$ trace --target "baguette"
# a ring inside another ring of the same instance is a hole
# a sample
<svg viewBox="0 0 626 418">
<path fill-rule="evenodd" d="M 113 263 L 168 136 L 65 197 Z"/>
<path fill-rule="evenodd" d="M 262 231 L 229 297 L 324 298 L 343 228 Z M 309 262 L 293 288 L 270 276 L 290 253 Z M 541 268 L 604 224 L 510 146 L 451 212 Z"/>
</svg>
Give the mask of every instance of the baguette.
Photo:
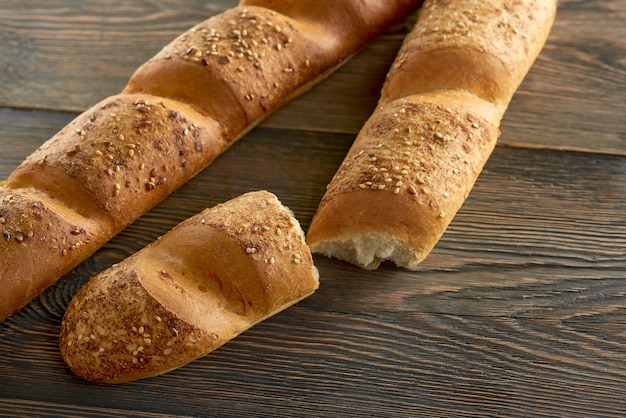
<svg viewBox="0 0 626 418">
<path fill-rule="evenodd" d="M 377 1 L 342 0 L 304 1 L 242 0 L 239 6 L 212 17 L 182 34 L 136 70 L 123 90 L 88 109 L 29 156 L 0 186 L 0 322 L 14 313 L 101 247 L 106 242 L 209 164 L 221 153 L 276 109 L 317 82 L 376 36 L 406 15 L 418 5 L 418 0 Z"/>
<path fill-rule="evenodd" d="M 313 293 L 319 286 L 318 274 L 298 222 L 273 194 L 263 191 L 246 194 L 202 212 L 184 221 L 158 240 L 96 276 L 80 289 L 69 304 L 62 322 L 60 334 L 60 350 L 67 365 L 79 376 L 91 382 L 120 383 L 158 375 L 182 366 L 214 350 L 252 326 L 294 304 Z"/>
<path fill-rule="evenodd" d="M 420 10 L 416 24 L 403 43 L 385 81 L 377 108 L 365 124 L 329 185 L 307 232 L 307 241 L 313 252 L 344 260 L 366 269 L 376 269 L 385 260 L 404 268 L 414 269 L 432 250 L 464 202 L 497 142 L 500 122 L 512 97 L 546 42 L 557 8 L 557 0 L 466 0 L 444 1 L 426 0 Z"/>
</svg>

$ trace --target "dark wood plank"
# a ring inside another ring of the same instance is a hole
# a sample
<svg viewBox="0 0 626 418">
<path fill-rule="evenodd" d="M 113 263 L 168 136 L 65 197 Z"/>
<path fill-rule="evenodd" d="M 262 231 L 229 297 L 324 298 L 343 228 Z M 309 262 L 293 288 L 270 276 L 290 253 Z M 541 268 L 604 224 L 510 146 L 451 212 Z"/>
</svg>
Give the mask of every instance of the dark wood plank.
<svg viewBox="0 0 626 418">
<path fill-rule="evenodd" d="M 401 42 L 408 20 L 368 46 L 327 80 L 274 115 L 195 178 L 131 226 L 16 315 L 0 325 L 0 416 L 398 416 L 606 417 L 626 415 L 626 189 L 624 65 L 626 0 L 591 1 L 563 0 L 550 41 L 514 99 L 504 120 L 500 142 L 469 198 L 429 258 L 413 273 L 386 265 L 372 273 L 331 259 L 315 257 L 322 281 L 319 291 L 298 305 L 258 325 L 210 355 L 169 374 L 125 385 L 91 385 L 70 374 L 58 352 L 58 328 L 65 308 L 79 287 L 95 274 L 136 251 L 184 219 L 205 208 L 253 189 L 271 189 L 292 209 L 306 230 L 324 189 L 375 103 L 385 72 Z M 137 65 L 194 22 L 234 4 L 233 0 L 176 3 L 165 0 L 132 2 L 7 0 L 0 9 L 0 179 L 5 178 L 21 160 L 73 118 L 81 110 L 120 88 Z"/>
<path fill-rule="evenodd" d="M 544 49 L 515 95 L 503 120 L 500 145 L 530 148 L 571 150 L 626 155 L 626 133 L 623 123 L 623 116 L 626 112 L 626 65 L 621 57 L 626 56 L 626 24 L 626 2 L 622 0 L 599 2 L 582 2 L 574 0 L 561 0 L 559 4 L 557 19 Z M 280 111 L 268 121 L 268 125 L 298 130 L 299 125 L 311 130 L 329 130 L 341 132 L 340 128 L 350 127 L 348 132 L 357 133 L 360 127 L 358 120 L 367 118 L 375 104 L 372 99 L 379 91 L 376 73 L 381 81 L 389 65 L 384 65 L 385 59 L 371 61 L 371 56 L 383 58 L 378 49 L 382 48 L 390 53 L 397 48 L 391 37 L 373 43 L 365 54 L 354 56 L 355 71 L 340 72 L 314 90 L 302 101 Z M 318 115 L 328 97 L 333 97 L 330 115 Z M 372 74 L 372 80 L 361 79 L 365 74 Z M 344 118 L 350 122 L 341 124 L 336 118 Z M 386 60 L 391 63 L 393 59 L 392 53 Z M 413 21 L 409 19 L 403 24 L 408 25 Z M 351 122 L 358 115 L 356 123 Z"/>
<path fill-rule="evenodd" d="M 56 109 L 78 112 L 121 89 L 134 69 L 177 35 L 199 21 L 235 4 L 235 1 L 191 2 L 181 5 L 166 1 L 146 2 L 92 2 L 89 6 L 76 1 L 30 2 L 11 2 L 0 11 L 0 68 L 8 69 L 0 73 L 0 105 L 16 107 Z M 625 0 L 589 3 L 571 0 L 560 1 L 557 20 L 545 49 L 513 100 L 503 122 L 501 145 L 586 151 L 624 155 L 625 135 L 620 116 L 626 113 L 626 102 L 622 87 L 626 82 L 624 63 L 618 58 L 626 53 L 626 27 L 622 24 L 626 18 Z M 374 42 L 325 82 L 266 121 L 266 126 L 293 129 L 315 130 L 356 134 L 374 107 L 385 75 L 406 32 L 413 21 L 411 17 Z"/>
<path fill-rule="evenodd" d="M 399 314 L 350 314 L 314 311 L 298 306 L 253 329 L 207 357 L 162 377 L 119 386 L 85 385 L 60 370 L 54 376 L 44 373 L 33 376 L 23 372 L 24 368 L 16 369 L 15 386 L 3 391 L 9 396 L 24 396 L 15 389 L 30 388 L 33 381 L 38 382 L 37 397 L 81 404 L 72 408 L 109 404 L 109 399 L 116 399 L 116 408 L 185 415 L 220 416 L 422 416 L 426 414 L 437 416 L 585 416 L 589 417 L 620 416 L 625 411 L 623 354 L 612 344 L 555 320 L 527 320 L 514 317 L 485 318 L 470 315 L 460 316 L 418 312 Z"/>
<path fill-rule="evenodd" d="M 514 98 L 503 121 L 501 144 L 523 147 L 575 150 L 626 155 L 626 131 L 623 121 L 626 114 L 626 62 L 623 58 L 626 54 L 626 0 L 613 0 L 597 2 L 591 1 L 561 0 L 559 4 L 558 14 L 547 45 Z"/>
<path fill-rule="evenodd" d="M 43 1 L 34 0 L 20 1 L 4 1 L 0 11 L 0 66 L 3 70 L 0 74 L 0 105 L 15 107 L 52 109 L 79 112 L 108 96 L 119 92 L 135 69 L 178 35 L 200 21 L 237 4 L 236 0 L 190 1 L 183 2 L 138 0 L 131 2 L 118 0 L 89 2 L 61 0 Z"/>
<path fill-rule="evenodd" d="M 0 417 L 37 417 L 41 418 L 65 416 L 66 417 L 72 416 L 76 417 L 83 416 L 88 416 L 92 418 L 121 418 L 128 417 L 129 410 L 119 410 L 111 407 L 107 408 L 83 407 L 76 407 L 69 405 L 61 405 L 45 402 L 21 401 L 0 398 Z M 147 413 L 140 411 L 133 411 L 133 416 L 139 418 L 143 417 L 148 418 L 162 418 L 167 417 L 172 418 L 173 416 L 169 414 Z"/>
<path fill-rule="evenodd" d="M 75 114 L 34 110 L 20 110 L 0 107 L 0 124 L 1 128 L 0 139 L 1 148 L 0 157 L 0 179 L 5 180 L 15 168 L 21 162 L 47 139 L 51 137 L 61 129 L 74 118 Z"/>
<path fill-rule="evenodd" d="M 134 70 L 175 37 L 196 23 L 236 4 L 234 0 L 224 0 L 209 2 L 186 2 L 183 7 L 176 3 L 165 1 L 148 2 L 136 1 L 130 6 L 125 2 L 109 2 L 97 1 L 88 7 L 77 1 L 56 1 L 35 7 L 29 3 L 14 2 L 0 12 L 0 21 L 6 24 L 7 28 L 0 32 L 0 68 L 8 68 L 0 76 L 0 84 L 7 87 L 0 91 L 0 106 L 63 110 L 80 112 L 104 98 L 120 91 Z M 413 17 L 396 26 L 361 53 L 355 62 L 347 64 L 341 75 L 330 80 L 306 102 L 294 105 L 287 113 L 277 117 L 269 125 L 290 128 L 356 132 L 375 105 L 386 72 L 414 19 Z M 354 104 L 364 101 L 363 105 L 353 112 Z"/>
<path fill-rule="evenodd" d="M 132 253 L 186 217 L 210 205 L 255 188 L 269 188 L 291 207 L 306 228 L 332 171 L 350 145 L 352 136 L 259 128 L 227 152 L 221 158 L 143 218 L 130 227 L 32 304 L 0 326 L 0 374 L 13 377 L 10 382 L 0 382 L 0 391 L 5 397 L 86 407 L 109 405 L 108 399 L 118 399 L 116 408 L 168 414 L 247 415 L 263 416 L 344 415 L 406 416 L 415 414 L 485 416 L 567 415 L 604 416 L 625 411 L 626 340 L 624 336 L 626 248 L 626 161 L 624 157 L 498 148 L 467 202 L 436 249 L 418 272 L 407 272 L 388 266 L 372 273 L 332 260 L 317 258 L 323 285 L 313 297 L 257 326 L 214 353 L 166 376 L 120 386 L 87 385 L 67 372 L 57 351 L 57 333 L 62 313 L 74 292 L 93 274 Z M 35 395 L 30 388 L 35 380 L 40 388 Z M 602 166 L 602 171 L 588 170 L 590 166 Z M 259 162 L 258 154 L 272 156 Z"/>
</svg>

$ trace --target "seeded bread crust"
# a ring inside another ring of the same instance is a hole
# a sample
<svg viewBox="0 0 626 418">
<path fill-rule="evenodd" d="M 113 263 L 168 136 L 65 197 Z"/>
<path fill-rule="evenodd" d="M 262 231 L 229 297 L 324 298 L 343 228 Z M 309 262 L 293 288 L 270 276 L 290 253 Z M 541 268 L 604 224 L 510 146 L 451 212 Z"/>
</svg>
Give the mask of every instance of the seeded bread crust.
<svg viewBox="0 0 626 418">
<path fill-rule="evenodd" d="M 545 43 L 556 13 L 556 0 L 536 0 L 478 1 L 468 0 L 442 1 L 426 0 L 420 10 L 415 27 L 405 40 L 387 77 L 378 106 L 358 135 L 352 147 L 330 183 L 309 228 L 306 239 L 313 252 L 344 260 L 366 269 L 376 269 L 383 261 L 390 261 L 401 267 L 413 270 L 430 253 L 466 199 L 484 165 L 495 147 L 499 134 L 500 121 L 513 95 Z"/>
<path fill-rule="evenodd" d="M 59 347 L 66 364 L 79 376 L 93 382 L 119 383 L 158 375 L 179 367 L 207 354 L 259 322 L 294 304 L 313 293 L 319 286 L 318 274 L 304 239 L 304 234 L 292 213 L 270 192 L 260 191 L 249 193 L 205 211 L 183 222 L 157 241 L 95 277 L 79 290 L 69 305 L 62 322 Z"/>
<path fill-rule="evenodd" d="M 123 93 L 149 92 L 159 96 L 172 98 L 189 104 L 203 114 L 209 115 L 219 121 L 225 139 L 233 140 L 251 123 L 263 117 L 269 109 L 277 108 L 293 92 L 337 64 L 319 42 L 310 39 L 310 32 L 302 30 L 303 24 L 265 8 L 251 6 L 241 9 L 232 9 L 201 23 L 179 37 L 136 71 Z M 201 74 L 193 85 L 186 81 L 189 72 Z M 197 94 L 205 90 L 208 94 Z"/>
<path fill-rule="evenodd" d="M 382 261 L 391 259 L 404 267 L 413 269 L 424 259 L 465 199 L 497 141 L 499 130 L 487 119 L 497 110 L 468 93 L 442 91 L 410 96 L 382 105 L 367 122 L 359 135 L 359 139 L 348 153 L 321 202 L 307 239 L 315 252 L 350 261 L 366 269 L 376 269 Z"/>
<path fill-rule="evenodd" d="M 293 1 L 249 0 L 190 29 L 137 69 L 121 93 L 104 100 L 82 114 L 37 150 L 0 185 L 0 234 L 0 322 L 12 314 L 98 249 L 107 241 L 202 169 L 237 140 L 286 102 L 305 91 L 366 44 L 416 8 L 420 0 L 397 0 L 385 2 L 381 13 L 381 2 L 354 0 Z M 77 237 L 67 233 L 74 225 L 89 235 L 77 245 L 72 244 Z M 41 217 L 35 217 L 29 207 L 37 207 Z"/>
<path fill-rule="evenodd" d="M 92 247 L 105 244 L 103 236 L 110 235 L 111 231 L 103 231 L 103 225 L 109 225 L 110 220 L 86 217 L 62 205 L 36 190 L 30 189 L 19 189 L 15 190 L 0 188 L 0 242 L 0 277 L 12 277 L 11 283 L 0 288 L 0 317 L 10 315 L 13 302 L 34 298 L 56 281 L 55 277 L 63 275 L 68 267 L 72 268 L 79 263 L 75 260 L 86 258 L 92 253 Z M 36 258 L 23 260 L 24 254 L 36 254 Z M 32 277 L 41 277 L 43 280 L 32 280 Z"/>
<path fill-rule="evenodd" d="M 219 126 L 213 119 L 204 118 L 185 104 L 149 95 L 122 94 L 107 98 L 78 117 L 28 157 L 11 175 L 5 184 L 9 188 L 18 189 L 26 187 L 35 188 L 86 215 L 110 218 L 112 224 L 107 229 L 120 231 L 148 208 L 153 206 L 194 175 L 199 167 L 207 166 L 225 146 L 219 132 Z M 86 198 L 79 200 L 67 190 L 79 190 Z M 57 181 L 61 175 L 64 181 Z M 85 207 L 89 203 L 91 209 Z"/>
</svg>

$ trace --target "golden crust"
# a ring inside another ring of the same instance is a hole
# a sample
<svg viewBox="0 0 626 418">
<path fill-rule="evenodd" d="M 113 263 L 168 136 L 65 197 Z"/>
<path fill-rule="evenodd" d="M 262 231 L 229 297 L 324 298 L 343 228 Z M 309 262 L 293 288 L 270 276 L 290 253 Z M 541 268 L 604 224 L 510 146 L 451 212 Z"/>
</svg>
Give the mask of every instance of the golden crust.
<svg viewBox="0 0 626 418">
<path fill-rule="evenodd" d="M 383 100 L 391 100 L 411 94 L 443 89 L 462 90 L 470 92 L 500 108 L 500 118 L 509 102 L 541 50 L 550 30 L 556 11 L 557 2 L 552 0 L 501 1 L 497 0 L 478 1 L 474 0 L 448 0 L 444 1 L 426 1 L 420 10 L 418 19 L 414 28 L 405 40 L 391 69 L 382 93 Z"/>
<path fill-rule="evenodd" d="M 111 236 L 110 223 L 106 219 L 88 218 L 66 208 L 62 204 L 35 190 L 29 189 L 14 190 L 0 187 L 0 318 L 7 317 L 19 309 L 90 255 Z M 41 277 L 37 282 L 31 277 Z"/>
<path fill-rule="evenodd" d="M 302 0 L 243 0 L 239 3 L 244 7 L 257 6 L 265 7 L 291 18 L 306 27 L 305 32 L 313 39 L 323 47 L 329 57 L 346 57 L 354 52 L 351 47 L 345 40 L 349 39 L 363 46 L 375 34 L 379 34 L 388 27 L 388 22 L 395 22 L 415 9 L 423 1 L 405 0 L 350 0 L 346 1 L 326 0 L 316 0 L 314 5 Z"/>
<path fill-rule="evenodd" d="M 299 29 L 302 24 L 266 8 L 254 7 L 238 7 L 202 22 L 175 40 L 135 72 L 123 93 L 142 92 L 175 99 L 189 104 L 202 113 L 218 120 L 224 128 L 225 136 L 232 139 L 246 126 L 282 104 L 289 94 L 316 78 L 332 65 L 320 45 L 309 39 L 309 34 Z M 196 81 L 192 86 L 188 80 L 190 72 Z"/>
<path fill-rule="evenodd" d="M 163 199 L 216 157 L 222 148 L 216 122 L 201 116 L 186 106 L 169 100 L 147 95 L 118 95 L 106 99 L 78 117 L 28 157 L 8 178 L 6 185 L 13 188 L 36 187 L 81 212 L 85 210 L 81 205 L 90 204 L 95 205 L 114 220 L 116 231 L 121 230 L 138 216 Z M 74 194 L 76 190 L 80 191 L 81 199 L 77 199 Z M 73 191 L 68 195 L 63 195 L 68 190 Z"/>
<path fill-rule="evenodd" d="M 380 106 L 366 123 L 330 184 L 308 231 L 307 240 L 313 251 L 335 256 L 369 269 L 378 267 L 380 261 L 388 259 L 408 268 L 414 268 L 430 251 L 461 206 L 497 141 L 499 130 L 487 119 L 493 107 L 466 93 L 445 92 L 409 96 Z M 341 242 L 340 246 L 358 247 L 357 242 L 362 244 L 362 249 L 343 250 L 343 254 L 332 254 L 338 248 L 332 242 Z M 465 106 L 470 102 L 476 102 L 476 106 Z"/>
<path fill-rule="evenodd" d="M 62 323 L 60 344 L 61 352 L 67 364 L 76 374 L 90 381 L 114 383 L 134 380 L 167 372 L 207 354 L 257 323 L 310 295 L 318 288 L 319 278 L 301 229 L 295 218 L 271 193 L 260 191 L 249 193 L 203 212 L 181 223 L 167 234 L 139 252 L 95 277 L 80 290 L 69 305 Z"/>
<path fill-rule="evenodd" d="M 172 368 L 180 366 L 201 356 L 205 349 L 213 344 L 213 338 L 202 330 L 179 319 L 149 295 L 142 286 L 135 271 L 127 264 L 117 265 L 104 272 L 77 293 L 67 311 L 61 329 L 61 352 L 68 367 L 87 380 L 95 382 L 123 382 L 132 378 L 137 379 L 164 372 Z"/>
<path fill-rule="evenodd" d="M 144 213 L 196 173 L 277 108 L 313 85 L 374 37 L 398 21 L 419 4 L 420 0 L 401 0 L 390 2 L 347 0 L 341 2 L 252 0 L 202 22 L 177 38 L 136 71 L 121 94 L 108 98 L 82 114 L 30 156 L 5 182 L 6 193 L 39 196 L 27 198 L 43 201 L 49 216 L 69 220 L 85 230 L 93 228 L 89 246 L 72 258 L 48 258 L 39 268 L 18 270 L 29 274 L 20 276 L 17 269 L 3 268 L 0 284 L 30 282 L 13 289 L 29 288 L 37 290 L 3 293 L 1 301 L 0 320 L 18 309 L 126 226 Z M 45 245 L 17 245 L 0 240 L 0 253 L 15 266 L 25 266 L 45 254 Z M 47 236 L 62 240 L 66 235 L 60 220 L 58 230 L 47 230 Z"/>
</svg>

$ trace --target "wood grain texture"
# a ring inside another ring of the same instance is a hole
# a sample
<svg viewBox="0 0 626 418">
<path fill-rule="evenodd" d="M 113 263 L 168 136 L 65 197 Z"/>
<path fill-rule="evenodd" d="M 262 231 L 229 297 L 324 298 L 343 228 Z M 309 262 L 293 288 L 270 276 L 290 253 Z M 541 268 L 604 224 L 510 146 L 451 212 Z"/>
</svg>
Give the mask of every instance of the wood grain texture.
<svg viewBox="0 0 626 418">
<path fill-rule="evenodd" d="M 503 133 L 500 143 L 514 146 L 571 150 L 626 155 L 626 131 L 623 124 L 626 107 L 623 90 L 626 83 L 626 39 L 626 3 L 622 0 L 595 2 L 561 0 L 559 4 L 558 14 L 547 45 L 513 100 L 503 122 Z"/>
<path fill-rule="evenodd" d="M 98 272 L 132 254 L 186 218 L 208 207 L 254 189 L 272 190 L 307 228 L 326 186 L 375 103 L 387 69 L 412 18 L 365 48 L 324 82 L 277 113 L 166 200 L 132 225 L 20 312 L 0 324 L 0 416 L 83 416 L 106 417 L 136 416 L 379 417 L 614 417 L 626 415 L 626 124 L 624 26 L 626 0 L 562 1 L 550 41 L 515 97 L 504 120 L 500 142 L 473 191 L 437 247 L 415 273 L 385 265 L 371 273 L 331 259 L 316 257 L 322 286 L 312 297 L 252 328 L 212 354 L 164 376 L 123 385 L 92 385 L 79 380 L 65 366 L 58 351 L 58 332 L 63 312 L 78 288 Z M 0 12 L 0 69 L 0 131 L 0 179 L 6 177 L 24 158 L 83 109 L 104 96 L 118 91 L 137 64 L 194 22 L 232 5 L 234 1 L 189 2 L 24 0 L 3 2 Z"/>
<path fill-rule="evenodd" d="M 6 69 L 0 73 L 0 103 L 6 106 L 80 112 L 105 97 L 119 92 L 135 69 L 180 33 L 199 21 L 236 4 L 236 0 L 192 1 L 181 3 L 167 1 L 94 1 L 84 4 L 75 0 L 32 0 L 24 2 L 10 1 L 0 10 L 0 68 Z M 623 0 L 582 2 L 574 0 L 562 0 L 559 4 L 558 16 L 547 45 L 513 100 L 503 122 L 501 144 L 513 146 L 586 151 L 624 155 L 626 136 L 621 117 L 626 111 L 622 88 L 626 83 L 626 64 L 622 58 L 626 53 L 626 7 Z M 275 114 L 265 123 L 268 127 L 336 132 L 355 134 L 374 107 L 388 67 L 414 19 L 410 17 L 368 46 L 339 72 L 307 94 L 307 100 L 299 100 Z"/>
<path fill-rule="evenodd" d="M 134 70 L 178 35 L 200 21 L 235 5 L 236 1 L 221 0 L 208 2 L 196 1 L 175 2 L 171 1 L 95 1 L 87 2 L 55 0 L 47 2 L 33 0 L 29 1 L 3 1 L 0 16 L 3 28 L 0 32 L 0 68 L 5 69 L 0 77 L 3 88 L 0 92 L 0 101 L 7 106 L 50 109 L 79 112 L 108 96 L 120 91 Z"/>
</svg>

